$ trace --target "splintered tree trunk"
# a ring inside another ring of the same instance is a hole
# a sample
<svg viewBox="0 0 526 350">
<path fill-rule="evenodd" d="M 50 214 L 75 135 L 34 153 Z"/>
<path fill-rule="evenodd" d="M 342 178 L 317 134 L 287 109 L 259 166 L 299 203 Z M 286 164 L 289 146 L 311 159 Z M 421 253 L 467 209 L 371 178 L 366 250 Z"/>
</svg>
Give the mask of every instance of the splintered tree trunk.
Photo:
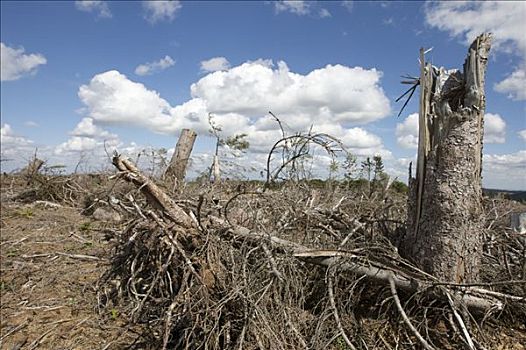
<svg viewBox="0 0 526 350">
<path fill-rule="evenodd" d="M 169 165 L 165 172 L 164 177 L 171 177 L 175 179 L 176 183 L 182 183 L 185 176 L 189 158 L 192 151 L 195 140 L 197 135 L 193 130 L 187 129 L 183 129 L 180 136 L 175 149 L 174 153 L 172 157 Z"/>
<path fill-rule="evenodd" d="M 444 281 L 459 283 L 474 282 L 478 280 L 482 254 L 482 236 L 483 224 L 481 170 L 483 127 L 483 119 L 485 107 L 484 82 L 487 59 L 491 44 L 491 34 L 483 34 L 476 39 L 470 47 L 462 72 L 455 70 L 448 71 L 425 62 L 423 48 L 420 53 L 421 67 L 420 83 L 419 138 L 416 179 L 410 176 L 409 183 L 410 188 L 407 224 L 407 232 L 402 242 L 400 251 L 402 255 L 416 263 L 420 268 Z"/>
</svg>

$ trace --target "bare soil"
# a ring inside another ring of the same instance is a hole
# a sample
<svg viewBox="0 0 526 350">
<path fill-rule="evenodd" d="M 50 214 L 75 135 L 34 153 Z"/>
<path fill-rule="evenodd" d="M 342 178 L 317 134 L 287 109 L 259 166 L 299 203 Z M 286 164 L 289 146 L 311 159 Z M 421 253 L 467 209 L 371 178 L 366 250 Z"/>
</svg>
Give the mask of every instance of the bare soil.
<svg viewBox="0 0 526 350">
<path fill-rule="evenodd" d="M 12 202 L 1 204 L 1 237 L 0 284 L 1 292 L 0 349 L 118 349 L 133 341 L 117 312 L 107 315 L 99 315 L 96 294 L 96 283 L 105 262 L 107 244 L 100 229 L 101 224 L 81 215 L 78 208 L 64 207 L 51 207 L 45 204 L 24 204 Z"/>
</svg>

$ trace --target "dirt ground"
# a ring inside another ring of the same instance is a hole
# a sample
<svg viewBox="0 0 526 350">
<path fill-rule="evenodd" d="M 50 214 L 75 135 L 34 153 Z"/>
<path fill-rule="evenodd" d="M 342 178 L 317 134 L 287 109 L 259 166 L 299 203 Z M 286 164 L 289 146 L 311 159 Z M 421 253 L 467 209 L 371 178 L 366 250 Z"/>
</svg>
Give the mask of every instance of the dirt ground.
<svg viewBox="0 0 526 350">
<path fill-rule="evenodd" d="M 22 203 L 1 203 L 1 237 L 0 284 L 1 294 L 0 349 L 117 349 L 134 341 L 117 312 L 99 315 L 97 307 L 96 282 L 104 266 L 107 244 L 101 231 L 101 224 L 79 214 L 79 208 L 54 207 L 44 203 L 20 204 Z"/>
</svg>

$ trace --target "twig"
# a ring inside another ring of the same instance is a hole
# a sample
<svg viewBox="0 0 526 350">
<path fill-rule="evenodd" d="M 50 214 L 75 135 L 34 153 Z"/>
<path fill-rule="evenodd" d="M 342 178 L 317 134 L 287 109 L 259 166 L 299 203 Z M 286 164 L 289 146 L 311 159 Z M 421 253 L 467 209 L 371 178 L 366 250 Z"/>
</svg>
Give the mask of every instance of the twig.
<svg viewBox="0 0 526 350">
<path fill-rule="evenodd" d="M 521 284 L 526 284 L 526 280 L 508 280 L 506 281 L 501 281 L 482 283 L 467 283 L 463 284 L 461 283 L 439 282 L 433 282 L 432 285 L 435 286 L 442 286 L 463 287 L 472 287 L 483 286 L 488 287 L 500 285 Z"/>
<path fill-rule="evenodd" d="M 59 252 L 55 253 L 55 254 L 73 259 L 86 260 L 96 260 L 94 261 L 106 260 L 95 256 L 78 254 L 70 254 L 66 253 Z"/>
<path fill-rule="evenodd" d="M 356 220 L 354 220 L 354 222 L 356 225 L 347 235 L 341 242 L 339 245 L 339 248 L 343 248 L 348 241 L 354 234 L 358 230 L 364 226 L 365 225 Z"/>
<path fill-rule="evenodd" d="M 0 338 L 0 342 L 1 342 L 10 335 L 27 326 L 29 322 L 27 321 L 25 321 L 25 322 L 13 328 L 1 337 Z"/>
<path fill-rule="evenodd" d="M 468 345 L 471 350 L 476 350 L 475 346 L 468 331 L 462 318 L 458 313 L 455 306 L 451 296 L 449 292 L 445 291 L 447 298 L 453 313 L 461 329 L 466 341 Z"/>
<path fill-rule="evenodd" d="M 55 330 L 59 325 L 60 324 L 56 324 L 56 325 L 44 333 L 39 337 L 32 342 L 29 346 L 29 350 L 32 350 L 37 348 L 51 332 Z"/>
<path fill-rule="evenodd" d="M 396 286 L 393 278 L 392 273 L 389 276 L 389 282 L 392 295 L 396 305 L 404 321 L 425 349 L 430 350 L 435 350 L 421 335 L 418 331 L 412 324 L 405 312 L 402 306 L 400 301 L 396 290 Z"/>
<path fill-rule="evenodd" d="M 269 264 L 272 271 L 272 273 L 279 281 L 283 282 L 284 280 L 282 273 L 278 270 L 277 264 L 272 254 L 267 245 L 263 242 L 262 241 L 261 246 L 262 248 L 269 261 Z"/>
<path fill-rule="evenodd" d="M 332 273 L 329 268 L 327 272 L 326 281 L 327 279 L 328 289 L 329 299 L 335 320 L 337 324 L 339 332 L 351 350 L 356 350 L 356 349 L 347 336 L 343 327 L 341 323 L 336 304 L 334 297 L 333 284 L 333 278 Z"/>
</svg>

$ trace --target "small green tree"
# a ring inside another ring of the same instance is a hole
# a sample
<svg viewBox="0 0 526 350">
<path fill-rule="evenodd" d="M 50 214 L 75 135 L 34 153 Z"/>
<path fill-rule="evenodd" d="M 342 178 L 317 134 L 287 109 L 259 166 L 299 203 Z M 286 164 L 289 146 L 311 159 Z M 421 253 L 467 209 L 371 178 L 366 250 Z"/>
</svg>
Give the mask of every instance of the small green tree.
<svg viewBox="0 0 526 350">
<path fill-rule="evenodd" d="M 375 155 L 373 158 L 373 168 L 374 166 L 373 173 L 373 181 L 380 179 L 381 175 L 384 174 L 384 167 L 382 157 L 379 155 Z"/>
<path fill-rule="evenodd" d="M 394 191 L 403 194 L 407 194 L 408 192 L 408 187 L 405 183 L 398 180 L 394 180 L 391 186 L 391 187 Z"/>
<path fill-rule="evenodd" d="M 373 158 L 373 169 L 372 190 L 373 192 L 379 189 L 385 188 L 389 179 L 388 175 L 384 170 L 384 166 L 382 158 L 380 155 L 375 155 Z"/>
<path fill-rule="evenodd" d="M 373 163 L 370 158 L 371 157 L 367 157 L 364 161 L 361 162 L 361 174 L 363 178 L 370 182 L 371 180 L 372 175 L 373 171 Z"/>
<path fill-rule="evenodd" d="M 373 171 L 374 166 L 372 161 L 371 161 L 370 157 L 368 157 L 363 161 L 361 163 L 361 175 L 367 182 L 369 197 L 372 195 L 372 189 L 371 182 Z"/>
<path fill-rule="evenodd" d="M 354 180 L 356 176 L 357 170 L 357 158 L 354 154 L 348 153 L 342 167 L 343 167 L 344 171 L 344 178 L 349 181 Z"/>
<path fill-rule="evenodd" d="M 244 133 L 237 134 L 226 138 L 221 137 L 222 127 L 218 124 L 216 124 L 211 113 L 209 113 L 209 117 L 208 119 L 210 127 L 211 127 L 209 131 L 216 139 L 216 144 L 214 157 L 212 166 L 210 167 L 210 171 L 209 175 L 210 181 L 219 181 L 220 177 L 219 152 L 221 147 L 227 146 L 230 151 L 239 151 L 243 152 L 248 149 L 250 145 L 246 138 L 248 135 Z"/>
</svg>

